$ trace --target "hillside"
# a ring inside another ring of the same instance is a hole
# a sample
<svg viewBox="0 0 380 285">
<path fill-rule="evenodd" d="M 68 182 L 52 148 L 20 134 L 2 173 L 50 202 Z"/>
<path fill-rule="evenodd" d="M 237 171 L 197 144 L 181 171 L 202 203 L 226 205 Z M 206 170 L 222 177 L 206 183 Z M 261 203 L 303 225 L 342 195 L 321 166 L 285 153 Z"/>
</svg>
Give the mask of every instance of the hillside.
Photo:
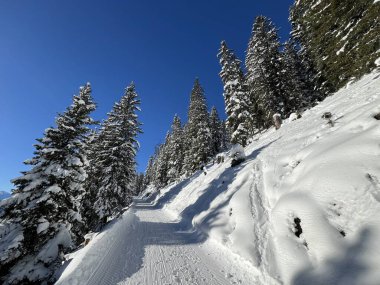
<svg viewBox="0 0 380 285">
<path fill-rule="evenodd" d="M 147 199 L 145 194 L 135 199 L 130 209 L 93 238 L 87 246 L 68 256 L 57 284 L 281 284 L 377 284 L 380 279 L 380 250 L 377 243 L 380 238 L 380 144 L 380 121 L 373 116 L 380 113 L 380 74 L 375 72 L 345 87 L 315 107 L 303 113 L 301 118 L 292 122 L 286 121 L 278 131 L 271 129 L 253 138 L 251 143 L 245 148 L 247 160 L 238 166 L 231 168 L 229 157 L 221 164 L 207 165 L 206 174 L 199 171 L 190 178 L 151 194 Z M 326 112 L 332 112 L 333 127 L 320 117 Z"/>
<path fill-rule="evenodd" d="M 5 191 L 0 191 L 0 200 L 6 199 L 6 198 L 10 197 L 11 194 Z"/>
</svg>

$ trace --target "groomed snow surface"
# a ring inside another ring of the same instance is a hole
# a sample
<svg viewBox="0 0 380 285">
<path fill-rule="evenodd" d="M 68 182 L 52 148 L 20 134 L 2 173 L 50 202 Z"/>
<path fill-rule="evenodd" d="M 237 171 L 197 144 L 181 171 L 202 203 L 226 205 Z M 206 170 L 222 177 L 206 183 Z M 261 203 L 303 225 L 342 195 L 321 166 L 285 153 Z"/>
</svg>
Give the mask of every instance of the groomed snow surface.
<svg viewBox="0 0 380 285">
<path fill-rule="evenodd" d="M 225 163 L 208 165 L 206 172 L 200 171 L 190 178 L 150 196 L 136 198 L 132 207 L 100 233 L 84 248 L 70 255 L 57 284 L 272 284 L 319 285 L 380 284 L 380 120 L 373 117 L 380 112 L 380 74 L 375 72 L 341 90 L 314 108 L 303 113 L 301 119 L 285 122 L 279 130 L 272 129 L 255 137 L 245 149 L 246 161 L 235 167 L 230 167 L 231 158 L 225 153 Z M 325 112 L 332 112 L 332 124 L 321 118 Z"/>
</svg>

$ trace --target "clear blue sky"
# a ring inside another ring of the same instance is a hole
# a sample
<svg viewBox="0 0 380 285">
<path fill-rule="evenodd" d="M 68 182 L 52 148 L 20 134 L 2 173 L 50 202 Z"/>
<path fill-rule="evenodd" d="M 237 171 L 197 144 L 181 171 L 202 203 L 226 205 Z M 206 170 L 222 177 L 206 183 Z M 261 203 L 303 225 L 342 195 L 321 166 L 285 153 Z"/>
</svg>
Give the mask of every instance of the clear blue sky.
<svg viewBox="0 0 380 285">
<path fill-rule="evenodd" d="M 176 1 L 118 0 L 103 1 L 57 0 L 1 0 L 0 5 L 0 190 L 9 191 L 12 187 L 9 180 L 18 176 L 20 171 L 27 169 L 21 162 L 33 156 L 35 139 L 41 137 L 45 128 L 53 125 L 56 114 L 63 111 L 71 103 L 72 95 L 78 91 L 78 87 L 89 81 L 92 85 L 94 98 L 99 106 L 93 117 L 101 120 L 123 93 L 124 88 L 133 80 L 142 101 L 140 119 L 143 123 L 144 134 L 139 137 L 141 148 L 137 158 L 139 171 L 144 171 L 149 156 L 153 153 L 155 145 L 162 141 L 176 112 L 185 121 L 191 88 L 195 77 L 199 77 L 205 90 L 209 108 L 214 104 L 224 117 L 222 85 L 218 75 L 220 68 L 216 56 L 221 40 L 226 40 L 230 48 L 234 49 L 239 57 L 243 60 L 254 17 L 260 14 L 269 16 L 280 29 L 281 38 L 287 38 L 289 30 L 288 10 L 292 0 L 241 1 L 213 0 Z"/>
</svg>

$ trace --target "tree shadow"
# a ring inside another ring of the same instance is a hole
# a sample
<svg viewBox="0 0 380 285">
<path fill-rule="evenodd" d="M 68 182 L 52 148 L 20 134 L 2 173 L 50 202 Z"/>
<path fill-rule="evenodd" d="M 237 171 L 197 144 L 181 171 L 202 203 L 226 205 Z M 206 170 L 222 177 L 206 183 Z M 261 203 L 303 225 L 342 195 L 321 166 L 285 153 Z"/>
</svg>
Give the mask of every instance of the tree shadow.
<svg viewBox="0 0 380 285">
<path fill-rule="evenodd" d="M 355 243 L 348 247 L 342 256 L 329 259 L 317 270 L 310 268 L 298 273 L 291 284 L 298 285 L 302 285 L 306 284 L 311 285 L 325 285 L 332 284 L 336 285 L 340 284 L 344 285 L 353 284 L 363 284 L 362 277 L 367 276 L 370 271 L 369 264 L 366 264 L 361 260 L 360 255 L 364 253 L 368 248 L 368 243 L 370 240 L 372 235 L 370 229 L 364 228 L 360 233 L 358 239 Z"/>
<path fill-rule="evenodd" d="M 199 175 L 203 172 L 199 171 L 193 175 L 189 178 L 186 179 L 182 181 L 177 184 L 173 185 L 171 189 L 166 192 L 155 201 L 156 198 L 159 194 L 159 192 L 156 192 L 146 199 L 142 198 L 138 198 L 134 200 L 136 202 L 134 207 L 136 208 L 134 209 L 140 209 L 145 210 L 143 209 L 152 210 L 161 209 L 167 203 L 168 203 L 174 199 L 184 187 L 186 187 L 191 181 L 199 176 Z"/>
<path fill-rule="evenodd" d="M 229 167 L 224 170 L 219 176 L 219 177 L 213 180 L 205 187 L 205 191 L 199 196 L 197 200 L 182 211 L 180 215 L 181 218 L 180 223 L 182 229 L 188 229 L 192 227 L 192 221 L 195 216 L 204 211 L 210 208 L 212 201 L 221 194 L 226 192 L 230 186 L 234 181 L 240 171 L 244 168 L 263 151 L 267 147 L 275 141 L 273 141 L 255 150 L 249 155 L 245 161 L 237 166 L 233 167 Z M 211 220 L 216 218 L 219 209 L 223 208 L 224 206 L 228 204 L 230 200 L 237 190 L 239 190 L 241 185 L 243 185 L 247 180 L 243 180 L 235 187 L 235 191 L 231 192 L 225 200 L 225 201 L 216 207 L 210 212 L 202 223 L 204 226 L 207 222 L 207 226 L 211 227 Z"/>
</svg>

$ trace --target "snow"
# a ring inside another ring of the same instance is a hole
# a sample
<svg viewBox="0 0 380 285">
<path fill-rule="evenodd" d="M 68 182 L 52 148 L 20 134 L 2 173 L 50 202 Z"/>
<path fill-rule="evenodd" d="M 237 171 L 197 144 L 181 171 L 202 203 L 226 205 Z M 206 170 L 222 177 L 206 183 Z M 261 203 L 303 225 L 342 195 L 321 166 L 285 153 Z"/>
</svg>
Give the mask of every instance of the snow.
<svg viewBox="0 0 380 285">
<path fill-rule="evenodd" d="M 345 48 L 348 42 L 345 42 L 343 46 L 336 52 L 336 55 L 338 55 L 344 52 L 345 50 Z"/>
<path fill-rule="evenodd" d="M 380 67 L 380 57 L 375 60 L 375 65 L 378 67 Z M 380 1 L 380 0 L 377 0 L 379 1 Z"/>
<path fill-rule="evenodd" d="M 289 116 L 288 120 L 289 122 L 294 121 L 298 119 L 298 114 L 296 113 L 291 113 Z"/>
<path fill-rule="evenodd" d="M 40 218 L 38 222 L 39 222 L 38 226 L 37 227 L 37 234 L 38 234 L 42 233 L 48 229 L 50 224 L 46 219 L 42 218 Z"/>
<path fill-rule="evenodd" d="M 239 144 L 234 144 L 229 151 L 228 154 L 229 157 L 237 159 L 245 159 L 245 155 L 244 148 Z"/>
<path fill-rule="evenodd" d="M 225 154 L 225 163 L 206 165 L 206 174 L 199 171 L 189 178 L 160 190 L 146 197 L 146 193 L 153 193 L 151 188 L 144 192 L 120 218 L 113 221 L 86 246 L 69 256 L 62 274 L 57 284 L 268 284 L 347 284 L 376 285 L 380 279 L 380 249 L 377 244 L 380 239 L 380 144 L 380 122 L 373 117 L 380 112 L 380 73 L 374 72 L 342 89 L 312 109 L 305 111 L 300 118 L 294 121 L 289 120 L 278 130 L 271 129 L 254 137 L 251 142 L 244 150 L 247 160 L 234 167 L 230 167 L 232 158 Z M 326 112 L 332 112 L 334 124 L 328 124 L 320 117 Z"/>
<path fill-rule="evenodd" d="M 7 280 L 8 284 L 22 284 L 25 277 L 32 283 L 38 284 L 40 279 L 46 278 L 50 275 L 50 271 L 43 263 L 48 263 L 56 259 L 59 249 L 59 245 L 70 246 L 71 239 L 70 234 L 63 225 L 59 230 L 58 234 L 52 239 L 47 242 L 37 256 L 37 257 L 31 255 L 23 257 L 21 261 L 14 266 L 11 270 L 13 276 Z"/>
</svg>

